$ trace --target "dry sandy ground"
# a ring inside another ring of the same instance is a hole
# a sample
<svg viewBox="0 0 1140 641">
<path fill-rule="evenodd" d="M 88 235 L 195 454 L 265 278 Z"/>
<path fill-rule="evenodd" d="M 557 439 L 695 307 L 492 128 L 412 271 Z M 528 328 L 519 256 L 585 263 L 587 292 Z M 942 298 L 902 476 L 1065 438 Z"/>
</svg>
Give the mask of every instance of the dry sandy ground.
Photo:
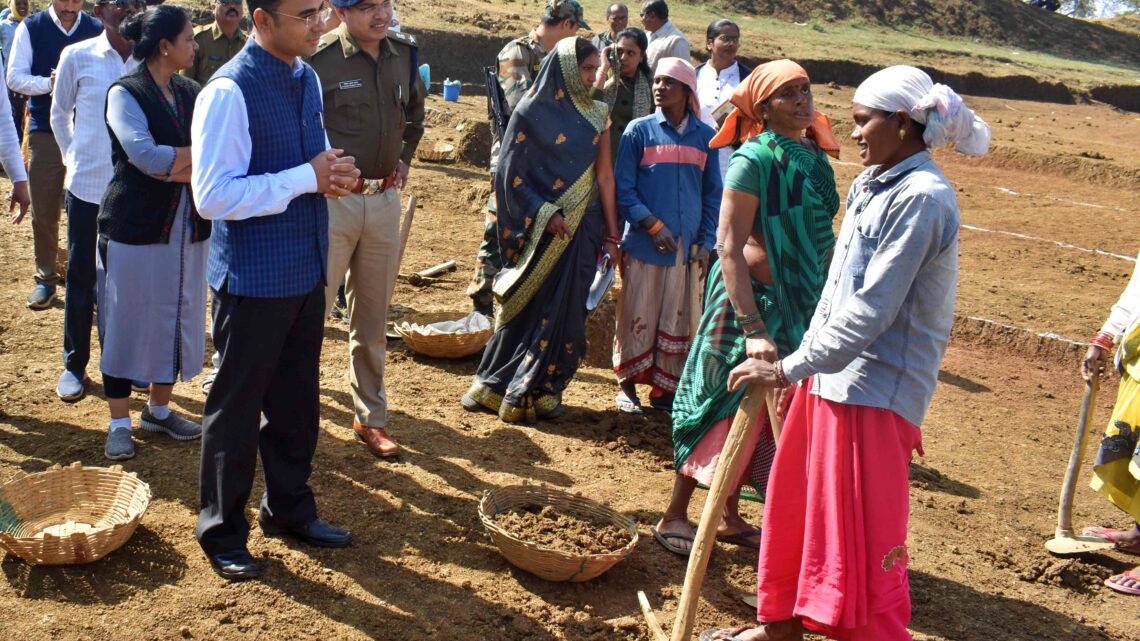
<svg viewBox="0 0 1140 641">
<path fill-rule="evenodd" d="M 137 458 L 124 465 L 151 484 L 155 499 L 133 539 L 120 551 L 89 567 L 31 568 L 9 555 L 0 564 L 0 610 L 7 620 L 0 639 L 480 639 L 511 640 L 646 639 L 634 592 L 644 588 L 665 622 L 672 621 L 685 566 L 647 536 L 666 500 L 673 476 L 668 423 L 663 416 L 627 417 L 611 409 L 615 388 L 610 371 L 585 367 L 566 394 L 567 415 L 534 427 L 510 427 L 489 416 L 464 413 L 457 403 L 477 362 L 426 360 L 394 343 L 389 356 L 390 428 L 408 452 L 400 464 L 379 463 L 350 438 L 351 402 L 346 389 L 346 326 L 329 321 L 322 361 L 322 422 L 313 483 L 324 518 L 353 527 L 358 541 L 352 550 L 319 551 L 252 534 L 249 547 L 268 569 L 263 580 L 235 586 L 215 577 L 194 541 L 198 445 L 140 433 Z M 1140 562 L 1115 552 L 1067 562 L 1049 557 L 1041 543 L 1052 535 L 1057 489 L 1067 458 L 1081 390 L 1074 361 L 1034 360 L 996 343 L 958 337 L 952 342 L 924 433 L 926 457 L 912 466 L 911 569 L 915 638 L 942 641 L 1139 639 L 1136 599 L 1115 594 L 1100 585 L 1102 578 Z M 974 103 L 995 124 L 997 153 L 985 162 L 939 155 L 961 198 L 964 223 L 991 231 L 963 230 L 959 312 L 1079 339 L 1092 334 L 1127 281 L 1132 262 L 1052 244 L 1050 240 L 1131 256 L 1135 254 L 1137 162 L 1129 146 L 1140 137 L 1136 117 L 1095 106 L 1068 107 L 987 99 Z M 87 399 L 64 405 L 52 393 L 60 365 L 62 305 L 32 313 L 22 303 L 31 283 L 30 227 L 6 227 L 0 237 L 0 480 L 58 463 L 100 464 L 108 413 L 97 381 Z M 558 486 L 607 503 L 641 522 L 642 540 L 630 558 L 587 584 L 550 584 L 509 566 L 484 536 L 475 508 L 484 489 L 528 480 Z M 477 166 L 417 164 L 409 191 L 421 196 L 404 272 L 456 258 L 462 269 L 425 288 L 397 285 L 396 303 L 422 311 L 467 309 L 463 289 L 483 225 L 475 197 L 486 178 Z M 746 623 L 752 616 L 734 596 L 755 586 L 755 551 L 719 546 L 711 563 L 697 628 Z M 458 106 L 431 99 L 436 113 L 428 140 L 460 139 L 462 119 L 482 120 L 482 98 L 466 97 Z M 1082 486 L 1075 515 L 1078 524 L 1126 525 L 1126 519 Z M 850 89 L 819 87 L 819 101 L 846 134 Z M 199 417 L 203 398 L 196 381 L 175 388 L 178 409 Z M 1106 419 L 1112 396 L 1108 385 L 1098 402 L 1098 425 Z M 843 190 L 858 166 L 836 165 Z M 747 505 L 747 517 L 759 521 L 760 506 Z M 992 232 L 1014 232 L 1048 240 L 1023 239 Z M 843 163 L 856 156 L 847 145 Z"/>
</svg>

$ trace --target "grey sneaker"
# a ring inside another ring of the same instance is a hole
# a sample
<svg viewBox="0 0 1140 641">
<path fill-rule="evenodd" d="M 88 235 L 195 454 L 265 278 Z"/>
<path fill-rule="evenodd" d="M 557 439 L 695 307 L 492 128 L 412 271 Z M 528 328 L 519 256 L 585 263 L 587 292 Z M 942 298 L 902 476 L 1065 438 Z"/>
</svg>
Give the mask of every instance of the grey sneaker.
<svg viewBox="0 0 1140 641">
<path fill-rule="evenodd" d="M 148 405 L 143 410 L 139 424 L 142 429 L 153 432 L 163 432 L 175 439 L 181 441 L 200 438 L 202 430 L 201 425 L 184 418 L 172 411 L 167 418 L 160 420 L 152 415 Z"/>
<path fill-rule="evenodd" d="M 80 400 L 85 394 L 85 381 L 83 377 L 67 370 L 64 370 L 59 379 L 56 390 L 58 397 L 65 402 L 72 402 Z"/>
<path fill-rule="evenodd" d="M 130 429 L 121 428 L 109 430 L 105 446 L 105 458 L 117 461 L 130 459 L 135 456 L 135 452 Z"/>
<path fill-rule="evenodd" d="M 41 310 L 50 307 L 56 296 L 56 286 L 39 283 L 32 291 L 27 298 L 27 307 L 34 310 Z"/>
</svg>

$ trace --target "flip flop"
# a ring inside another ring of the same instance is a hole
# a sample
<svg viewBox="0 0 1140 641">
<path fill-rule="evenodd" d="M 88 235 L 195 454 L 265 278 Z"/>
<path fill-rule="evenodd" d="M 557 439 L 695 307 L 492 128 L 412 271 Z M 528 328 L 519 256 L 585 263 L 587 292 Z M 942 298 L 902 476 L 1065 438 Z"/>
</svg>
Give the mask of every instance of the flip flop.
<svg viewBox="0 0 1140 641">
<path fill-rule="evenodd" d="M 734 534 L 725 536 L 718 536 L 717 541 L 728 544 L 755 549 L 759 549 L 759 544 L 755 537 L 761 536 L 762 529 L 754 527 L 749 530 L 738 532 Z"/>
<path fill-rule="evenodd" d="M 1122 544 L 1121 538 L 1133 532 L 1133 529 L 1120 529 L 1096 526 L 1089 526 L 1082 531 L 1082 535 L 1092 537 L 1104 539 L 1115 544 L 1115 549 L 1127 553 L 1140 554 L 1140 544 L 1136 543 L 1128 544 Z"/>
<path fill-rule="evenodd" d="M 615 398 L 615 403 L 618 410 L 623 413 L 634 415 L 641 415 L 645 413 L 639 402 L 630 399 L 623 393 L 619 393 Z"/>
<path fill-rule="evenodd" d="M 1140 576 L 1126 572 L 1121 574 L 1115 575 L 1105 580 L 1103 584 L 1113 590 L 1125 594 L 1140 596 Z"/>
<path fill-rule="evenodd" d="M 691 552 L 691 545 L 693 541 L 693 537 L 687 535 L 677 534 L 661 534 L 655 527 L 651 527 L 650 529 L 655 539 L 660 544 L 667 550 L 677 555 L 684 557 L 688 557 Z M 669 539 L 675 539 L 690 542 L 690 549 L 687 550 L 669 542 Z"/>
<path fill-rule="evenodd" d="M 747 593 L 741 593 L 739 596 L 740 600 L 754 610 L 758 608 L 758 596 L 756 592 L 751 592 Z"/>
</svg>

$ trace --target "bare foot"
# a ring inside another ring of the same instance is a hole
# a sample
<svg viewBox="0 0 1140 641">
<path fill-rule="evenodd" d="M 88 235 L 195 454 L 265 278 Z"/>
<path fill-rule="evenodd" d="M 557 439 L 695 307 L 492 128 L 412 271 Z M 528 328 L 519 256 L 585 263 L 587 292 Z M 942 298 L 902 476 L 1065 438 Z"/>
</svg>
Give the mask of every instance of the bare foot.
<svg viewBox="0 0 1140 641">
<path fill-rule="evenodd" d="M 803 641 L 803 629 L 799 618 L 776 622 L 764 623 L 754 628 L 729 628 L 716 631 L 710 636 L 706 637 L 702 634 L 702 639 L 707 639 L 711 641 L 732 639 L 736 641 Z"/>
<path fill-rule="evenodd" d="M 671 545 L 678 549 L 673 552 L 682 551 L 687 554 L 691 551 L 696 531 L 686 518 L 677 518 L 663 517 L 655 527 L 658 535 L 665 539 Z"/>
</svg>

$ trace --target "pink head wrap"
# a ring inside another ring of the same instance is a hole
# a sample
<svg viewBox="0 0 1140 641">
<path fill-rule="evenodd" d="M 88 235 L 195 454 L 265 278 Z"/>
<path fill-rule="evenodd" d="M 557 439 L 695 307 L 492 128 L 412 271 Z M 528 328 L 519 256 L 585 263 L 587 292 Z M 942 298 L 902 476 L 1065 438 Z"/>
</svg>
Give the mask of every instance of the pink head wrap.
<svg viewBox="0 0 1140 641">
<path fill-rule="evenodd" d="M 688 61 L 677 57 L 669 57 L 658 60 L 654 76 L 665 76 L 680 82 L 689 88 L 689 107 L 698 118 L 701 112 L 697 94 L 697 81 L 695 69 Z"/>
</svg>

